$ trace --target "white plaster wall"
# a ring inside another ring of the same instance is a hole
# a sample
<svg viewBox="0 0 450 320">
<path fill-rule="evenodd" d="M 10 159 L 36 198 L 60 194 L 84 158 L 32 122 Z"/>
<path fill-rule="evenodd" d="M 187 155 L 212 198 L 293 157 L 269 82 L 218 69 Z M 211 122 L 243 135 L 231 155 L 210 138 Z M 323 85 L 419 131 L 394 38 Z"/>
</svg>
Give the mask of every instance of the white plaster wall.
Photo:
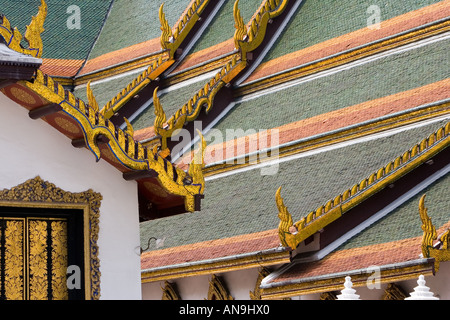
<svg viewBox="0 0 450 320">
<path fill-rule="evenodd" d="M 44 180 L 49 181 L 65 191 L 74 192 L 82 192 L 91 189 L 102 194 L 103 198 L 100 209 L 100 228 L 98 241 L 101 277 L 101 299 L 141 299 L 139 242 L 139 225 L 137 191 L 136 181 L 124 181 L 121 173 L 106 162 L 101 160 L 97 163 L 93 154 L 86 149 L 78 149 L 73 147 L 70 140 L 42 120 L 33 120 L 29 118 L 27 110 L 0 93 L 0 189 L 11 188 L 39 175 Z"/>
</svg>

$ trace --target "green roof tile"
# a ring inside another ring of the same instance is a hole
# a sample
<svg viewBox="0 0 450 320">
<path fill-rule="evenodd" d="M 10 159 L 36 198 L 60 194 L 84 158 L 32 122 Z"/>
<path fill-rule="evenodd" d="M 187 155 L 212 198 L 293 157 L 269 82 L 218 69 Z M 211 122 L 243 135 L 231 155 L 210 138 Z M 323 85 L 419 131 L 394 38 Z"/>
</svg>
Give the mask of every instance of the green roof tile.
<svg viewBox="0 0 450 320">
<path fill-rule="evenodd" d="M 387 242 L 401 240 L 413 237 L 419 237 L 423 235 L 421 227 L 422 223 L 419 214 L 419 200 L 422 195 L 426 193 L 426 197 L 425 204 L 428 210 L 428 214 L 436 228 L 437 229 L 450 220 L 450 174 L 447 174 L 393 211 L 386 216 L 351 239 L 338 248 L 338 250 L 348 249 Z"/>
<path fill-rule="evenodd" d="M 268 230 L 277 228 L 279 222 L 275 200 L 275 192 L 279 186 L 283 186 L 283 197 L 295 222 L 299 220 L 311 211 L 324 204 L 382 167 L 445 124 L 445 122 L 438 122 L 373 140 L 367 141 L 281 163 L 276 174 L 263 176 L 259 168 L 207 181 L 205 188 L 205 198 L 202 202 L 202 211 L 179 215 L 141 223 L 141 241 L 144 246 L 149 237 L 165 238 L 164 247 L 170 247 Z"/>
<path fill-rule="evenodd" d="M 289 87 L 285 89 L 236 104 L 223 120 L 217 124 L 215 128 L 224 131 L 227 129 L 267 129 L 276 127 L 375 99 L 416 88 L 445 79 L 449 77 L 450 63 L 448 57 L 448 48 L 450 44 L 450 40 L 443 40 L 405 52 L 392 55 L 346 70 Z"/>
<path fill-rule="evenodd" d="M 91 84 L 91 88 L 93 92 L 97 102 L 101 108 L 108 102 L 112 99 L 123 89 L 137 77 L 143 71 L 137 71 L 123 76 L 111 79 L 106 79 L 105 81 L 95 82 Z M 75 88 L 73 93 L 79 98 L 86 102 L 87 102 L 86 84 Z"/>
<path fill-rule="evenodd" d="M 191 52 L 192 53 L 205 49 L 233 38 L 235 30 L 234 24 L 235 24 L 233 16 L 233 7 L 236 0 L 226 0 L 226 3 L 221 8 L 214 19 L 204 32 L 193 48 Z M 248 23 L 261 4 L 263 0 L 246 0 L 239 2 L 239 8 L 242 16 L 245 23 Z"/>
<path fill-rule="evenodd" d="M 190 0 L 173 0 L 169 1 L 159 0 L 131 0 L 114 0 L 114 1 L 107 20 L 93 49 L 89 57 L 91 59 L 99 56 L 103 54 L 117 50 L 155 38 L 159 38 L 161 34 L 159 18 L 158 13 L 160 5 L 165 2 L 164 9 L 165 16 L 171 27 L 176 23 L 190 2 Z"/>
<path fill-rule="evenodd" d="M 86 59 L 89 52 L 102 26 L 111 2 L 110 0 L 73 0 L 69 1 L 51 0 L 46 0 L 48 11 L 44 26 L 45 30 L 42 35 L 43 43 L 43 58 L 66 59 Z M 37 14 L 40 4 L 40 0 L 0 0 L 0 13 L 4 14 L 10 22 L 12 27 L 17 27 L 22 34 L 25 35 L 26 26 L 31 22 L 31 18 Z M 80 10 L 80 28 L 69 29 L 67 22 L 73 14 L 72 10 L 67 13 L 69 6 L 77 6 Z"/>
<path fill-rule="evenodd" d="M 402 1 L 380 0 L 349 0 L 344 3 L 333 0 L 325 0 L 317 1 L 305 0 L 295 16 L 289 24 L 286 30 L 278 40 L 266 57 L 264 62 L 284 55 L 351 32 L 360 29 L 367 27 L 367 21 L 374 11 L 366 12 L 370 6 L 377 6 L 380 10 L 380 20 L 383 21 L 440 1 L 436 0 L 406 0 Z"/>
<path fill-rule="evenodd" d="M 161 103 L 168 120 L 179 109 L 191 99 L 197 91 L 198 92 L 205 85 L 206 81 L 199 81 L 180 88 L 174 89 L 164 93 L 160 90 L 161 95 L 159 97 Z M 155 117 L 153 104 L 152 104 L 131 122 L 135 130 L 137 130 L 153 126 Z"/>
</svg>

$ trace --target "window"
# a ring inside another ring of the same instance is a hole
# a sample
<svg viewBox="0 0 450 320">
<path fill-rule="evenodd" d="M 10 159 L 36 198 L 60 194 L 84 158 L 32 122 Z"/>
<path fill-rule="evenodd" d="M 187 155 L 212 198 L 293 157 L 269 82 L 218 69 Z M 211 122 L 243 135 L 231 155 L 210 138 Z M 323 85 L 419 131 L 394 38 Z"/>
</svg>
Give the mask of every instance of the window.
<svg viewBox="0 0 450 320">
<path fill-rule="evenodd" d="M 82 193 L 70 193 L 57 188 L 52 184 L 37 177 L 11 189 L 0 191 L 0 299 L 16 300 L 27 299 L 98 299 L 100 295 L 100 276 L 97 241 L 99 226 L 99 209 L 102 196 L 90 190 Z"/>
<path fill-rule="evenodd" d="M 19 207 L 0 207 L 0 300 L 51 300 L 84 299 L 84 293 L 84 268 L 84 260 L 82 220 L 83 214 L 82 210 Z M 75 273 L 73 277 L 69 278 L 72 282 L 67 286 L 68 274 L 69 269 L 74 269 Z M 69 266 L 77 266 L 74 268 L 69 268 Z"/>
</svg>

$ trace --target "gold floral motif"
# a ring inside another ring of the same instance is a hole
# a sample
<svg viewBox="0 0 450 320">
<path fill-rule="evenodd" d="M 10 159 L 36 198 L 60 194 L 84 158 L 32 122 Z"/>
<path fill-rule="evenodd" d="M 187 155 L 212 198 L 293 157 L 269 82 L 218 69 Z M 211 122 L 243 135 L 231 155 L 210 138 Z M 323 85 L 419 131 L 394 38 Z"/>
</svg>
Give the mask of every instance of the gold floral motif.
<svg viewBox="0 0 450 320">
<path fill-rule="evenodd" d="M 57 300 L 68 300 L 68 290 L 66 280 L 66 274 L 68 265 L 67 238 L 67 221 L 51 221 L 51 227 L 52 249 L 51 255 L 52 259 L 52 299 Z"/>
<path fill-rule="evenodd" d="M 29 265 L 28 269 L 29 277 L 29 300 L 44 300 L 48 299 L 48 279 L 47 256 L 47 221 L 43 220 L 30 220 L 28 229 L 29 237 Z"/>
<path fill-rule="evenodd" d="M 24 300 L 24 252 L 23 254 L 24 246 L 24 219 L 15 219 L 13 220 L 6 220 L 5 236 L 5 297 L 9 300 Z"/>
</svg>

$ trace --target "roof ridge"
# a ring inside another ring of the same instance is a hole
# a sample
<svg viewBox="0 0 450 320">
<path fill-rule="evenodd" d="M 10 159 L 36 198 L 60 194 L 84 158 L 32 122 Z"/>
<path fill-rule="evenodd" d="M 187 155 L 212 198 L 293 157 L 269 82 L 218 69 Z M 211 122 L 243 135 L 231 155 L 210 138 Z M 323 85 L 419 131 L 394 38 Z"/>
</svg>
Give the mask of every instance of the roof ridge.
<svg viewBox="0 0 450 320">
<path fill-rule="evenodd" d="M 195 162 L 193 161 L 189 169 L 189 174 L 182 170 L 153 151 L 133 139 L 133 129 L 130 123 L 126 130 L 122 130 L 106 119 L 100 111 L 89 87 L 88 92 L 88 97 L 90 104 L 86 103 L 49 76 L 38 69 L 30 81 L 21 81 L 19 85 L 32 91 L 41 97 L 43 106 L 35 106 L 30 111 L 30 117 L 36 119 L 57 112 L 62 112 L 70 119 L 74 119 L 77 131 L 81 133 L 84 145 L 94 154 L 98 162 L 102 156 L 100 137 L 106 138 L 102 141 L 107 144 L 114 157 L 120 164 L 123 173 L 136 171 L 155 172 L 159 183 L 170 193 L 184 198 L 185 210 L 192 212 L 196 210 L 197 196 L 203 196 L 205 182 L 201 170 L 204 165 L 203 154 L 204 146 L 200 151 Z M 40 33 L 46 14 L 46 6 L 45 1 L 41 0 L 41 5 L 37 18 L 32 19 L 41 25 L 31 36 L 27 30 L 26 37 L 29 41 L 31 49 L 26 49 L 20 46 L 22 36 L 16 29 L 12 29 L 7 18 L 2 16 L 0 20 L 0 36 L 4 37 L 9 48 L 17 52 L 37 56 L 42 50 L 35 51 L 34 47 L 39 48 L 40 38 Z"/>
<path fill-rule="evenodd" d="M 162 32 L 160 38 L 161 47 L 163 52 L 159 53 L 157 57 L 152 64 L 108 102 L 104 105 L 104 110 L 106 118 L 111 118 L 127 102 L 138 92 L 151 82 L 155 80 L 175 62 L 175 54 L 182 42 L 187 36 L 199 19 L 199 16 L 211 0 L 192 0 L 182 14 L 174 27 L 171 29 L 163 11 L 164 3 L 159 7 L 159 17 Z"/>
<path fill-rule="evenodd" d="M 224 64 L 220 70 L 211 79 L 180 108 L 170 117 L 166 123 L 161 123 L 157 116 L 154 123 L 155 133 L 161 136 L 161 150 L 167 149 L 167 141 L 172 135 L 174 131 L 184 126 L 186 122 L 193 122 L 198 116 L 204 107 L 207 114 L 213 106 L 214 97 L 224 86 L 228 86 L 247 66 L 247 54 L 259 47 L 263 40 L 270 20 L 280 15 L 287 6 L 289 0 L 264 0 L 259 7 L 248 24 L 244 24 L 242 16 L 238 7 L 239 0 L 236 0 L 233 9 L 233 15 L 236 29 L 233 37 L 236 47 L 240 50 L 231 56 Z"/>
<path fill-rule="evenodd" d="M 111 11 L 113 4 L 116 1 L 114 0 L 109 0 L 111 1 L 109 7 L 105 16 L 103 20 L 102 25 L 98 32 L 96 37 L 93 42 L 89 50 L 86 55 L 85 59 L 83 59 L 83 62 L 76 73 L 73 77 L 74 78 L 76 78 L 80 73 L 86 64 L 93 49 L 98 40 L 101 33 L 103 29 Z"/>
<path fill-rule="evenodd" d="M 279 230 L 280 240 L 283 245 L 294 249 L 304 240 L 327 225 L 339 218 L 346 212 L 357 205 L 388 184 L 396 180 L 401 176 L 407 173 L 428 159 L 430 152 L 436 154 L 450 145 L 450 121 L 446 124 L 383 167 L 337 196 L 308 214 L 300 220 L 294 223 L 281 195 L 281 185 L 277 191 L 275 197 L 279 213 L 278 214 L 280 219 Z M 293 233 L 288 229 L 294 227 L 298 230 Z"/>
</svg>

